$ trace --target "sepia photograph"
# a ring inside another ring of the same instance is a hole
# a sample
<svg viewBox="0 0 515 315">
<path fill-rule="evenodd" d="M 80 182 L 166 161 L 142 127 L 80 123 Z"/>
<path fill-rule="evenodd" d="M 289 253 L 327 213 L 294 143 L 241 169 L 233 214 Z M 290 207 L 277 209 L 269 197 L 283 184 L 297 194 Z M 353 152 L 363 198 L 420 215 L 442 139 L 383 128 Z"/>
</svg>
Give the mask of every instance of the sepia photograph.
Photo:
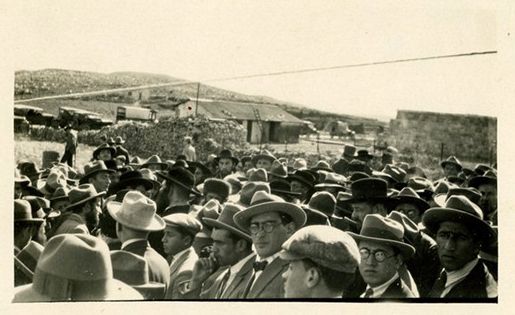
<svg viewBox="0 0 515 315">
<path fill-rule="evenodd" d="M 8 223 L 14 242 L 4 246 L 6 258 L 14 248 L 14 269 L 9 257 L 6 299 L 11 306 L 42 304 L 59 307 L 75 302 L 99 305 L 170 308 L 193 304 L 203 310 L 228 301 L 240 310 L 246 301 L 257 307 L 274 304 L 279 309 L 352 306 L 377 308 L 381 302 L 415 308 L 450 306 L 489 309 L 511 294 L 497 289 L 510 271 L 499 272 L 499 249 L 510 244 L 498 240 L 511 231 L 498 222 L 507 218 L 498 213 L 499 118 L 510 116 L 498 95 L 503 36 L 498 3 L 485 1 L 113 1 L 56 1 L 23 1 L 8 7 L 12 65 L 7 84 L 6 120 L 10 126 L 3 139 L 13 150 L 14 188 L 11 192 L 8 167 L 3 181 L 15 211 Z"/>
</svg>

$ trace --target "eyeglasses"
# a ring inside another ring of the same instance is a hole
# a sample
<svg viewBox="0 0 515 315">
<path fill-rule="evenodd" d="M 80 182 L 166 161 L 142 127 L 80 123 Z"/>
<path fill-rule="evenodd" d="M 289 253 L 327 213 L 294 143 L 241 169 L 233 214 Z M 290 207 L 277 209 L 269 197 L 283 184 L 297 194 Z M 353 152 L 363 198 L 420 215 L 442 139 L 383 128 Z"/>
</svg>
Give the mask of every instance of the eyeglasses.
<svg viewBox="0 0 515 315">
<path fill-rule="evenodd" d="M 249 229 L 251 234 L 254 235 L 258 234 L 261 230 L 263 230 L 267 233 L 271 233 L 275 228 L 277 226 L 282 223 L 278 222 L 268 221 L 270 222 L 265 222 L 260 224 L 258 223 L 251 223 Z"/>
<path fill-rule="evenodd" d="M 368 259 L 371 253 L 373 255 L 374 259 L 378 262 L 382 262 L 391 257 L 395 256 L 395 254 L 388 256 L 386 254 L 383 250 L 370 251 L 370 250 L 366 248 L 361 248 L 360 251 L 361 259 L 364 260 Z"/>
</svg>

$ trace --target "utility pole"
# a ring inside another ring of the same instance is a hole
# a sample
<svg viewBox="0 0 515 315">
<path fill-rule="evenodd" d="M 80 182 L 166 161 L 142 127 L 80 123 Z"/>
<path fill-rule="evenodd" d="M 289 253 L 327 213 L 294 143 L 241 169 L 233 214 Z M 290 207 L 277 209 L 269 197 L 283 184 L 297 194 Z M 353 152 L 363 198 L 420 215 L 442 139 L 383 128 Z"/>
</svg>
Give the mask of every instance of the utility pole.
<svg viewBox="0 0 515 315">
<path fill-rule="evenodd" d="M 199 96 L 200 86 L 200 82 L 198 82 L 197 85 L 196 100 L 195 112 L 195 116 L 197 116 L 198 112 L 198 102 Z"/>
<path fill-rule="evenodd" d="M 256 119 L 257 123 L 257 124 L 260 130 L 259 146 L 260 152 L 262 149 L 262 144 L 263 132 L 263 128 L 261 119 L 260 115 L 259 110 L 257 107 L 253 107 L 254 115 Z"/>
</svg>

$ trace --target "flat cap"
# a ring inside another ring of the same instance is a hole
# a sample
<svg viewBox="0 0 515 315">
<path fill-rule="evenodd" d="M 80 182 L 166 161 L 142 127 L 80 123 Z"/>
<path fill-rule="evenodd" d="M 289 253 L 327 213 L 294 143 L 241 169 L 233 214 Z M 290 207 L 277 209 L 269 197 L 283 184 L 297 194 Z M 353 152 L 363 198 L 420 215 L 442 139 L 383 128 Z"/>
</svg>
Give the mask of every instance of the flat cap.
<svg viewBox="0 0 515 315">
<path fill-rule="evenodd" d="M 193 236 L 201 231 L 202 225 L 199 221 L 190 215 L 183 213 L 175 213 L 170 215 L 163 217 L 163 219 L 167 227 L 181 227 L 188 231 Z"/>
<path fill-rule="evenodd" d="M 284 260 L 298 260 L 307 258 L 319 265 L 334 270 L 351 274 L 355 272 L 358 265 L 360 256 L 358 247 L 354 239 L 348 234 L 334 227 L 318 225 L 313 225 L 302 228 L 293 234 L 282 246 L 283 250 L 280 253 L 280 257 Z"/>
</svg>

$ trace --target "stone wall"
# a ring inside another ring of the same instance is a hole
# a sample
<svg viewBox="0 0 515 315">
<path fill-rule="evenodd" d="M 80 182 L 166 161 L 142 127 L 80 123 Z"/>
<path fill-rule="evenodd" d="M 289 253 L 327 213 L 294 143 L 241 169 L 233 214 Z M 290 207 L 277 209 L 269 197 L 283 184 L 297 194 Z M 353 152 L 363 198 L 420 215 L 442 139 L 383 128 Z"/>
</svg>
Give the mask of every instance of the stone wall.
<svg viewBox="0 0 515 315">
<path fill-rule="evenodd" d="M 425 153 L 440 157 L 443 144 L 443 158 L 453 154 L 460 159 L 474 161 L 495 162 L 497 150 L 497 119 L 493 117 L 469 115 L 450 114 L 401 110 L 397 112 L 397 118 L 390 121 L 390 137 L 388 137 L 388 143 L 407 153 L 412 152 Z"/>
</svg>

